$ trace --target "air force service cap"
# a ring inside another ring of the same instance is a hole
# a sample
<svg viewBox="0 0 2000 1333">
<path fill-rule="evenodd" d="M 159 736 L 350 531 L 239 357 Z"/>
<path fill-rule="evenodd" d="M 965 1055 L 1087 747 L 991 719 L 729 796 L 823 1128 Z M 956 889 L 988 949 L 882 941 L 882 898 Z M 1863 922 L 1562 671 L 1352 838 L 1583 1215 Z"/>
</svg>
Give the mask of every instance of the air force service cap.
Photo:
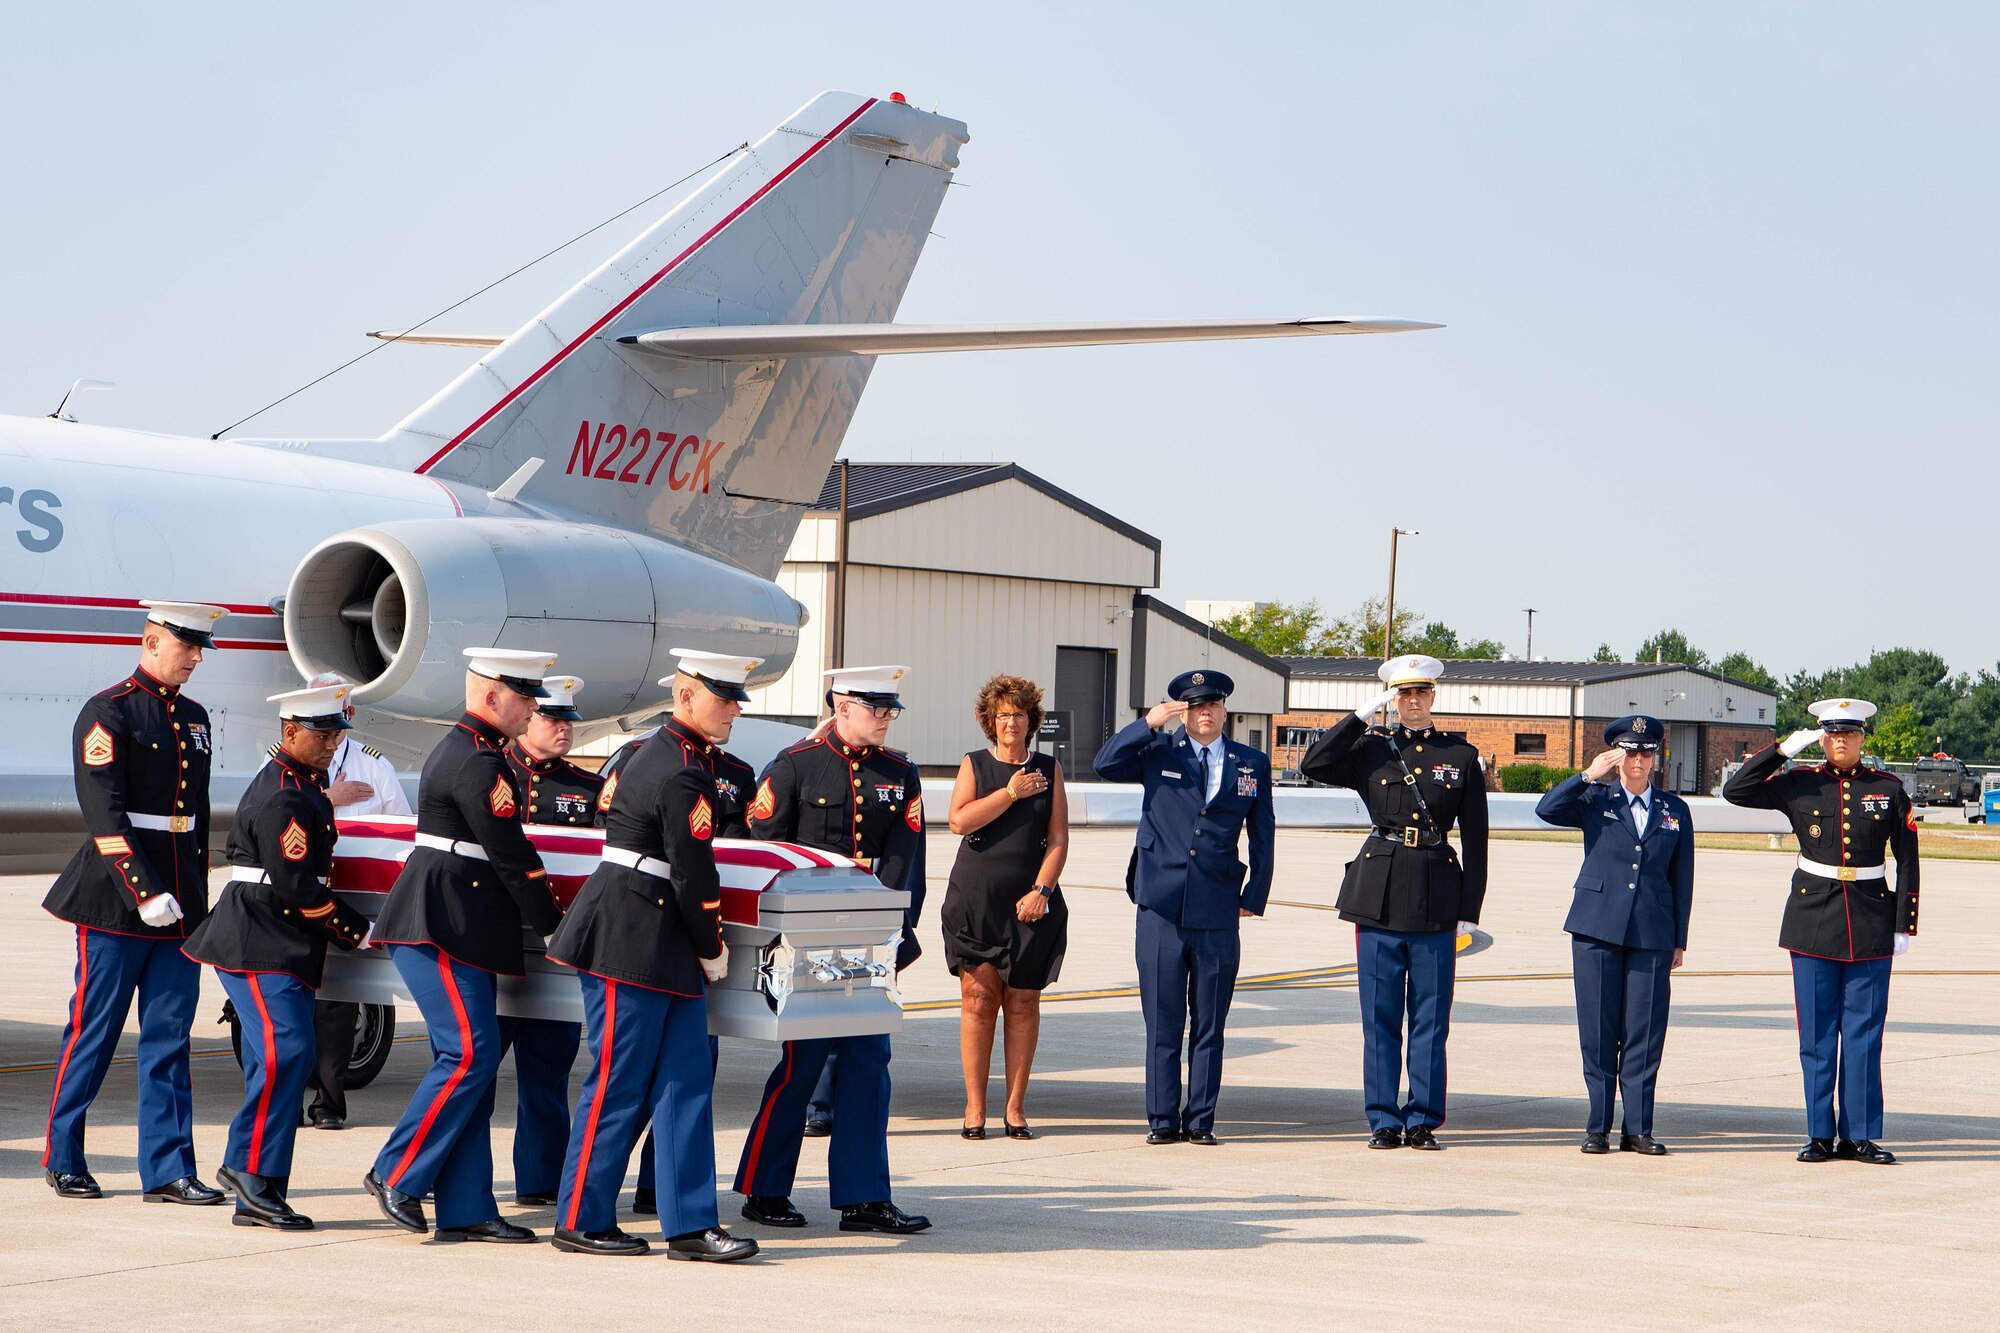
<svg viewBox="0 0 2000 1333">
<path fill-rule="evenodd" d="M 543 678 L 556 661 L 556 655 L 547 652 L 500 648 L 469 649 L 463 650 L 472 674 L 495 681 L 526 697 L 538 699 L 549 698 L 549 693 L 542 684 Z"/>
<path fill-rule="evenodd" d="M 213 649 L 215 645 L 211 630 L 214 623 L 228 613 L 224 607 L 204 604 L 147 599 L 138 603 L 148 609 L 146 623 L 161 625 L 185 643 L 205 649 Z"/>
<path fill-rule="evenodd" d="M 751 697 L 746 687 L 749 674 L 764 662 L 762 658 L 719 654 L 685 648 L 674 648 L 670 650 L 678 660 L 678 671 L 700 682 L 712 693 L 724 699 L 747 703 Z M 669 675 L 658 682 L 664 686 L 671 686 L 674 678 Z"/>
<path fill-rule="evenodd" d="M 1171 680 L 1167 689 L 1168 699 L 1192 705 L 1224 700 L 1234 693 L 1234 680 L 1225 673 L 1206 668 L 1181 673 Z"/>
<path fill-rule="evenodd" d="M 1602 730 L 1605 743 L 1628 751 L 1652 753 L 1663 750 L 1664 727 L 1657 719 L 1644 715 L 1628 715 L 1610 723 Z"/>
<path fill-rule="evenodd" d="M 828 694 L 849 696 L 871 706 L 900 708 L 904 706 L 899 696 L 899 682 L 910 673 L 910 667 L 899 665 L 878 666 L 834 669 L 822 673 L 828 684 Z"/>
<path fill-rule="evenodd" d="M 1829 732 L 1862 732 L 1866 730 L 1866 721 L 1878 711 L 1876 705 L 1867 701 L 1855 699 L 1833 699 L 1814 702 L 1808 706 L 1808 711 L 1820 724 L 1823 730 Z"/>
<path fill-rule="evenodd" d="M 575 703 L 575 697 L 584 685 L 584 681 L 573 676 L 544 676 L 542 682 L 548 696 L 538 705 L 536 712 L 554 720 L 575 722 L 584 720 Z"/>
<path fill-rule="evenodd" d="M 1444 673 L 1444 663 L 1437 658 L 1421 654 L 1408 654 L 1384 661 L 1377 671 L 1378 679 L 1391 689 L 1434 687 L 1437 681 Z"/>
<path fill-rule="evenodd" d="M 267 697 L 267 701 L 277 704 L 280 718 L 292 721 L 311 730 L 322 732 L 352 729 L 346 715 L 346 700 L 353 688 L 346 683 L 297 689 Z"/>
</svg>

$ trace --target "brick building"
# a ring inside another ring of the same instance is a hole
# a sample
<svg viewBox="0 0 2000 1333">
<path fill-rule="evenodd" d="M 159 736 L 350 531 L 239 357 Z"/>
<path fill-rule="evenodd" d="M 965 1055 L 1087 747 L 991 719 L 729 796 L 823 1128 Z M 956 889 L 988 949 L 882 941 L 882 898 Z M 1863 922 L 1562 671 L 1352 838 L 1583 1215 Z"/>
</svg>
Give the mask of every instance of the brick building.
<svg viewBox="0 0 2000 1333">
<path fill-rule="evenodd" d="M 1667 750 L 1661 766 L 1661 783 L 1678 793 L 1709 794 L 1720 784 L 1723 766 L 1774 739 L 1776 698 L 1768 689 L 1680 664 L 1499 661 L 1450 661 L 1433 712 L 1440 727 L 1465 733 L 1486 761 L 1489 786 L 1497 786 L 1497 769 L 1517 763 L 1538 763 L 1565 768 L 1585 767 L 1604 747 L 1600 734 L 1607 722 L 1630 713 L 1645 713 L 1667 724 Z M 1281 659 L 1289 670 L 1286 711 L 1274 719 L 1273 766 L 1292 769 L 1317 734 L 1380 690 L 1375 659 L 1293 657 Z"/>
</svg>

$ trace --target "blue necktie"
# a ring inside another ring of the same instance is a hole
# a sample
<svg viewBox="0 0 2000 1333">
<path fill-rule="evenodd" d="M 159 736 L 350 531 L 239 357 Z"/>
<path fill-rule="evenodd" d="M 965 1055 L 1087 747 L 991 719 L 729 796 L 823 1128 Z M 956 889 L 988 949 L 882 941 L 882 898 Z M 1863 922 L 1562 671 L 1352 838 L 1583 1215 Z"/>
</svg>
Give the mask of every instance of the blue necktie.
<svg viewBox="0 0 2000 1333">
<path fill-rule="evenodd" d="M 1630 818 L 1636 830 L 1643 832 L 1645 824 L 1647 805 L 1643 798 L 1636 796 L 1630 796 L 1629 801 Z"/>
<path fill-rule="evenodd" d="M 1200 787 L 1199 794 L 1201 803 L 1205 805 L 1209 799 L 1208 790 L 1208 752 L 1206 747 L 1196 746 L 1196 755 L 1200 777 Z"/>
</svg>

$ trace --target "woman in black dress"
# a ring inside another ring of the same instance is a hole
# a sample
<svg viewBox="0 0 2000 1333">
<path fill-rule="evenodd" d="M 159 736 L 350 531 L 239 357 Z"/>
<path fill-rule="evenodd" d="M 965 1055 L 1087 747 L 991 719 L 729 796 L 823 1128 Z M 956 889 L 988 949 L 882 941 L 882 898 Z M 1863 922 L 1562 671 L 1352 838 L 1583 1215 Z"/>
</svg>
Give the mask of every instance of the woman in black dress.
<svg viewBox="0 0 2000 1333">
<path fill-rule="evenodd" d="M 1057 883 L 1068 853 L 1067 808 L 1061 768 L 1052 758 L 1029 750 L 1043 717 L 1042 691 L 1028 679 L 1002 674 L 987 682 L 976 700 L 976 715 L 992 747 L 968 754 L 960 765 L 949 808 L 949 828 L 963 837 L 940 915 L 948 967 L 961 981 L 961 1051 L 968 1097 L 961 1132 L 968 1140 L 985 1138 L 987 1091 L 997 1016 L 1005 1015 L 1006 1133 L 1011 1138 L 1032 1138 L 1025 1112 L 1026 1087 L 1038 1035 L 1040 990 L 1057 978 L 1065 951 L 1068 913 Z"/>
</svg>

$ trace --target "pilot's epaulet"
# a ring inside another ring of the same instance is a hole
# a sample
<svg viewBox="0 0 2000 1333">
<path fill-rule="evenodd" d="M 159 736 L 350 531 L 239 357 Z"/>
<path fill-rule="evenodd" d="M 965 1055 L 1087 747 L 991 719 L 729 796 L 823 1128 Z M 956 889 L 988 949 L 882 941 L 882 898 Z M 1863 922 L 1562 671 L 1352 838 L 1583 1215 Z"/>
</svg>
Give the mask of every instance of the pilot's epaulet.
<svg viewBox="0 0 2000 1333">
<path fill-rule="evenodd" d="M 281 745 L 277 743 L 273 743 L 266 748 L 266 755 L 274 759 L 278 757 L 281 749 Z"/>
<path fill-rule="evenodd" d="M 378 749 L 365 743 L 357 743 L 357 747 L 366 755 L 379 759 L 383 759 L 387 757 Z"/>
</svg>

